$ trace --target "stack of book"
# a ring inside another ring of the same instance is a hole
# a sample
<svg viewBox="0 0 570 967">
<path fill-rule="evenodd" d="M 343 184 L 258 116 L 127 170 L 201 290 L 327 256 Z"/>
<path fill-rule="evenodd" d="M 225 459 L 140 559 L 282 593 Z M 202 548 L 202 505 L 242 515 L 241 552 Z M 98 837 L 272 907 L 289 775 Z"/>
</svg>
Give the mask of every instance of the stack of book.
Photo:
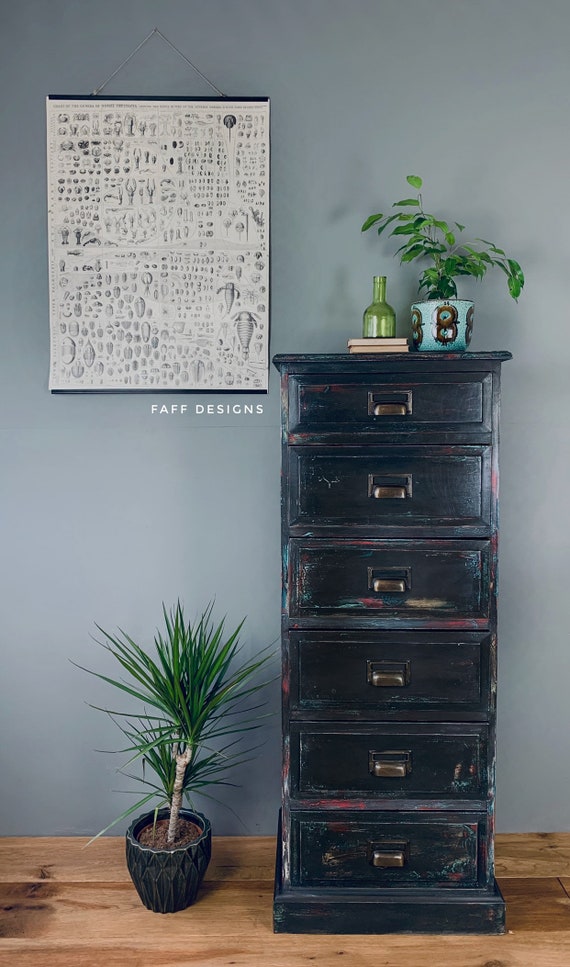
<svg viewBox="0 0 570 967">
<path fill-rule="evenodd" d="M 380 338 L 366 337 L 368 338 L 349 339 L 347 344 L 349 353 L 354 354 L 377 353 L 400 353 L 409 352 L 409 343 L 407 338 Z"/>
</svg>

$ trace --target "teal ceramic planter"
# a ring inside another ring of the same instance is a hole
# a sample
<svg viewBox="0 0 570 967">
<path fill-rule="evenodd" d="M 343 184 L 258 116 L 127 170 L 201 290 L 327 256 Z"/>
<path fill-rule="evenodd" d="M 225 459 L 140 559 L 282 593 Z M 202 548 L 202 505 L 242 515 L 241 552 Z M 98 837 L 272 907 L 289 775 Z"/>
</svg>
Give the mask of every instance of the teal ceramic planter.
<svg viewBox="0 0 570 967">
<path fill-rule="evenodd" d="M 473 326 L 474 304 L 470 300 L 430 300 L 416 303 L 411 306 L 412 318 L 412 331 L 414 346 L 417 350 L 424 351 L 462 352 L 466 350 L 470 344 Z"/>
</svg>

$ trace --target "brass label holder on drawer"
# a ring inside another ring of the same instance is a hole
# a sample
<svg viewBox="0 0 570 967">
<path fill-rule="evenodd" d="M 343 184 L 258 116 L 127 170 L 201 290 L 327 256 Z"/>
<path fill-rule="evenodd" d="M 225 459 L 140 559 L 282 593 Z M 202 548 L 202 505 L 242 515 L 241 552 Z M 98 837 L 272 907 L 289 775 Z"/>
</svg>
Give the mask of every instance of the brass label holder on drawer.
<svg viewBox="0 0 570 967">
<path fill-rule="evenodd" d="M 378 392 L 368 391 L 368 416 L 373 417 L 390 417 L 397 416 L 404 417 L 412 414 L 412 390 L 406 391 L 389 391 Z"/>
<path fill-rule="evenodd" d="M 412 772 L 412 754 L 410 750 L 386 750 L 381 752 L 371 750 L 369 753 L 369 773 L 379 778 L 404 778 Z"/>
<path fill-rule="evenodd" d="M 405 687 L 410 683 L 411 677 L 411 665 L 410 660 L 397 661 L 383 660 L 367 660 L 367 683 L 375 687 L 386 687 L 390 688 L 399 687 Z"/>
<path fill-rule="evenodd" d="M 403 868 L 407 864 L 409 856 L 409 842 L 405 841 L 381 841 L 379 842 L 369 842 L 367 849 L 367 859 L 371 866 L 378 868 Z"/>
<path fill-rule="evenodd" d="M 375 499 L 411 499 L 412 495 L 412 474 L 394 474 L 396 475 L 370 473 L 368 476 L 368 497 Z"/>
<path fill-rule="evenodd" d="M 404 593 L 411 590 L 411 583 L 412 571 L 411 567 L 397 568 L 380 568 L 368 567 L 368 590 L 378 593 Z"/>
</svg>

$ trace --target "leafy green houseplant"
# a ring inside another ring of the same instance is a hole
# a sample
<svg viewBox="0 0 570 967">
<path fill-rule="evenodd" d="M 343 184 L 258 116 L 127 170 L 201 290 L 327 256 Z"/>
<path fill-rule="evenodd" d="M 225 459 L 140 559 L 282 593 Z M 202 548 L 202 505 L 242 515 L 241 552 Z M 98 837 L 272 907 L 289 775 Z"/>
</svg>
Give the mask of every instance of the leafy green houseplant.
<svg viewBox="0 0 570 967">
<path fill-rule="evenodd" d="M 134 701 L 134 712 L 103 709 L 118 725 L 126 739 L 127 765 L 118 771 L 130 776 L 125 770 L 135 762 L 141 768 L 136 777 L 147 791 L 97 836 L 152 802 L 158 803 L 155 810 L 134 820 L 127 834 L 127 861 L 133 881 L 145 906 L 158 912 L 172 912 L 190 905 L 194 900 L 211 856 L 211 831 L 209 822 L 202 814 L 183 809 L 183 799 L 220 784 L 231 785 L 225 776 L 227 770 L 246 761 L 253 750 L 243 745 L 244 735 L 259 727 L 265 717 L 256 697 L 267 683 L 258 677 L 272 656 L 267 647 L 248 660 L 240 660 L 239 636 L 243 622 L 230 634 L 225 633 L 223 620 L 216 625 L 212 619 L 213 604 L 209 605 L 194 624 L 186 621 L 180 600 L 169 612 L 163 605 L 164 629 L 156 632 L 153 649 L 144 649 L 123 631 L 113 635 L 96 626 L 104 638 L 99 642 L 119 664 L 123 678 L 85 669 Z M 154 843 L 160 831 L 165 842 Z"/>
<path fill-rule="evenodd" d="M 495 267 L 505 274 L 509 293 L 516 301 L 521 294 L 525 281 L 523 272 L 518 262 L 507 256 L 503 249 L 484 239 L 477 238 L 472 241 L 462 240 L 465 226 L 458 222 L 449 223 L 425 211 L 421 192 L 423 181 L 419 176 L 409 175 L 406 180 L 417 192 L 417 196 L 404 198 L 391 205 L 398 211 L 386 215 L 382 213 L 369 216 L 361 227 L 363 232 L 375 227 L 379 236 L 391 226 L 389 235 L 403 242 L 394 254 L 399 255 L 401 264 L 424 260 L 430 264 L 420 273 L 418 291 L 426 296 L 426 302 L 415 304 L 412 308 L 413 332 L 417 348 L 421 347 L 423 332 L 422 312 L 415 306 L 424 306 L 433 299 L 447 308 L 439 312 L 433 305 L 428 311 L 437 325 L 431 327 L 434 338 L 439 334 L 443 340 L 443 346 L 429 345 L 429 349 L 448 348 L 457 327 L 459 316 L 452 300 L 457 300 L 457 278 L 468 276 L 481 280 L 490 268 Z M 466 345 L 470 341 L 473 314 L 472 303 L 466 303 Z M 467 348 L 459 345 L 451 348 Z"/>
</svg>

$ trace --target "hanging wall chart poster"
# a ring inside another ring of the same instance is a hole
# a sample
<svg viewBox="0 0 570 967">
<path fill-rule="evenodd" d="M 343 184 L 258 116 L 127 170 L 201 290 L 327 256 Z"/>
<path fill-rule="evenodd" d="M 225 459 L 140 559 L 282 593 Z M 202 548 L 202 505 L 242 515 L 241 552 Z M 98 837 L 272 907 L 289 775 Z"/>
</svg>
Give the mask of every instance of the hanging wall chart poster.
<svg viewBox="0 0 570 967">
<path fill-rule="evenodd" d="M 51 348 L 50 383 L 51 391 L 267 391 L 269 334 L 269 102 L 267 98 L 134 99 L 49 97 L 47 101 L 48 207 Z"/>
</svg>

